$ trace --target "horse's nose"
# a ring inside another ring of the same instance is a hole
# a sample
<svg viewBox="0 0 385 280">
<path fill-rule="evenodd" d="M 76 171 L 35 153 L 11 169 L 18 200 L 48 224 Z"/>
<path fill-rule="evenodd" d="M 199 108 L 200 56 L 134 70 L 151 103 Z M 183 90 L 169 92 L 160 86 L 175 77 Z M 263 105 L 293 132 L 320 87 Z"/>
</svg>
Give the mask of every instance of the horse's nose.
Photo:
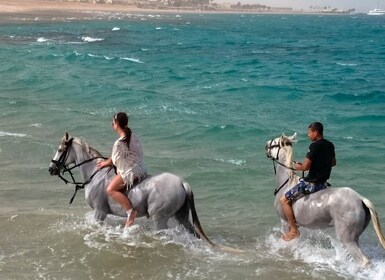
<svg viewBox="0 0 385 280">
<path fill-rule="evenodd" d="M 270 155 L 269 146 L 267 143 L 265 146 L 265 153 L 268 158 L 272 157 Z"/>
<path fill-rule="evenodd" d="M 57 169 L 55 168 L 49 167 L 49 170 L 48 170 L 51 176 L 52 175 L 57 175 Z"/>
</svg>

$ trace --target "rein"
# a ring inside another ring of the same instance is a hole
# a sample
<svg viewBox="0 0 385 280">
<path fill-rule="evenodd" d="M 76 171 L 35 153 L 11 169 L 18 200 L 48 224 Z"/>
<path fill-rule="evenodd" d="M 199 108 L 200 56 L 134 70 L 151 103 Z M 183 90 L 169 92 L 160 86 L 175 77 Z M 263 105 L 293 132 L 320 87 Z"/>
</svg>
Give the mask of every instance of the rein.
<svg viewBox="0 0 385 280">
<path fill-rule="evenodd" d="M 97 169 L 89 178 L 89 179 L 84 182 L 76 182 L 72 173 L 71 170 L 84 164 L 92 161 L 96 159 L 108 159 L 104 157 L 95 157 L 84 161 L 69 168 L 68 167 L 64 165 L 64 169 L 62 173 L 64 175 L 65 172 L 68 172 L 70 174 L 72 181 L 73 182 L 69 181 L 61 175 L 60 174 L 58 175 L 66 184 L 70 183 L 75 185 L 75 190 L 73 195 L 71 199 L 70 200 L 69 204 L 73 204 L 72 203 L 76 195 L 78 190 L 84 189 L 85 185 L 89 184 L 92 181 L 93 177 L 102 169 Z"/>
</svg>

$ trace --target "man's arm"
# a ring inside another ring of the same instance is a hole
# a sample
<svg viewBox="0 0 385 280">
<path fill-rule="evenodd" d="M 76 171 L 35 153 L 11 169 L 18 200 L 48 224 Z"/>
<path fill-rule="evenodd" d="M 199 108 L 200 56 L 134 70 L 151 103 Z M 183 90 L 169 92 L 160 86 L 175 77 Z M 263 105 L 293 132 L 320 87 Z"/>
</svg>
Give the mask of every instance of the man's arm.
<svg viewBox="0 0 385 280">
<path fill-rule="evenodd" d="M 306 171 L 310 169 L 312 161 L 310 159 L 306 158 L 305 159 L 303 163 L 296 163 L 295 166 L 295 170 L 298 171 Z"/>
</svg>

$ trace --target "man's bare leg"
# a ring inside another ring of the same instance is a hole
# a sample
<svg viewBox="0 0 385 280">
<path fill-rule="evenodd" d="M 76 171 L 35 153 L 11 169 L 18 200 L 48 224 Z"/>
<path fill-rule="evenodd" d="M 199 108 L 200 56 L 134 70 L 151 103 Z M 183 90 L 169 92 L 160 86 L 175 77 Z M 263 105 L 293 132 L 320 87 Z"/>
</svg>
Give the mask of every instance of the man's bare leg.
<svg viewBox="0 0 385 280">
<path fill-rule="evenodd" d="M 137 211 L 135 211 L 131 206 L 131 209 L 126 211 L 127 217 L 126 224 L 125 222 L 125 227 L 128 227 L 132 225 L 137 215 Z"/>
<path fill-rule="evenodd" d="M 286 241 L 290 241 L 291 240 L 299 237 L 300 233 L 297 226 L 292 207 L 291 201 L 289 200 L 284 196 L 280 199 L 280 200 L 283 211 L 286 218 L 289 224 L 289 232 L 288 232 L 282 236 L 282 239 Z"/>
</svg>

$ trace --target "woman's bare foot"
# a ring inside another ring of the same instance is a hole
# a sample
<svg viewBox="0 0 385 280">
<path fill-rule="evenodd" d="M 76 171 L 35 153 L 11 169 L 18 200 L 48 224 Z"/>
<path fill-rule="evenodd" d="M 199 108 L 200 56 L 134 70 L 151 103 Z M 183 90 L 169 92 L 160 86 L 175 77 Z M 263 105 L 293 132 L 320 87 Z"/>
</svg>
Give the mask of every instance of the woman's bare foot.
<svg viewBox="0 0 385 280">
<path fill-rule="evenodd" d="M 137 215 L 137 211 L 136 211 L 132 209 L 131 209 L 127 211 L 126 210 L 127 215 L 127 219 L 126 222 L 125 227 L 128 227 L 132 225 Z"/>
<path fill-rule="evenodd" d="M 290 241 L 294 239 L 299 237 L 300 236 L 300 232 L 297 230 L 298 231 L 290 230 L 289 232 L 283 235 L 282 234 L 282 239 L 285 241 Z"/>
</svg>

